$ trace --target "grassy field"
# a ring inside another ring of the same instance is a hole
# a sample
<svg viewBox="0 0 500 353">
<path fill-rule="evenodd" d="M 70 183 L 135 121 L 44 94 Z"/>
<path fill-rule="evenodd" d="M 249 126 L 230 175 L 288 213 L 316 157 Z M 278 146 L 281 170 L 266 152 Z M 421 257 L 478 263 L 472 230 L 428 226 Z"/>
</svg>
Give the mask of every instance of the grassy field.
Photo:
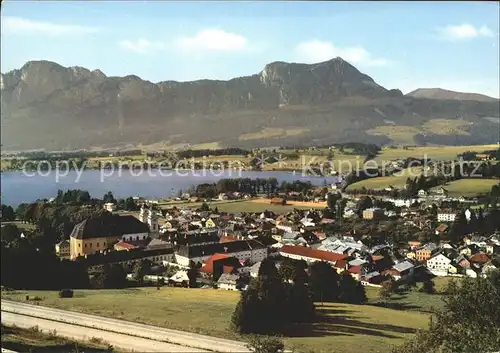
<svg viewBox="0 0 500 353">
<path fill-rule="evenodd" d="M 459 146 L 449 146 L 415 147 L 408 147 L 407 149 L 399 148 L 384 148 L 375 159 L 378 162 L 391 160 L 410 157 L 419 158 L 424 158 L 425 154 L 429 158 L 439 160 L 444 160 L 457 159 L 457 155 L 464 152 L 469 151 L 481 152 L 487 150 L 491 150 L 499 148 L 499 145 L 495 144 L 489 145 L 481 145 Z"/>
<path fill-rule="evenodd" d="M 497 185 L 500 184 L 500 179 L 462 179 L 450 182 L 441 186 L 448 190 L 450 196 L 474 196 L 480 194 L 485 194 L 490 192 L 493 185 Z"/>
<path fill-rule="evenodd" d="M 471 123 L 462 119 L 436 119 L 425 123 L 421 127 L 401 125 L 383 125 L 367 131 L 367 134 L 379 136 L 386 136 L 393 140 L 397 144 L 414 144 L 414 135 L 424 132 L 429 132 L 444 135 L 469 135 L 469 133 L 463 129 Z"/>
<path fill-rule="evenodd" d="M 308 131 L 308 129 L 300 128 L 291 128 L 287 129 L 279 128 L 265 128 L 258 132 L 244 134 L 239 136 L 239 140 L 247 140 L 262 139 L 276 137 L 280 136 L 285 137 L 292 136 L 296 136 Z"/>
<path fill-rule="evenodd" d="M 77 342 L 51 334 L 40 332 L 35 327 L 31 329 L 24 329 L 13 326 L 4 326 L 2 323 L 1 330 L 1 338 L 2 348 L 4 348 L 19 352 L 28 352 L 39 353 L 43 352 L 50 353 L 89 352 L 87 353 L 98 352 L 109 352 L 108 345 L 103 342 L 96 340 L 92 342 Z M 117 350 L 112 351 L 117 353 Z"/>
<path fill-rule="evenodd" d="M 244 339 L 229 330 L 229 320 L 240 295 L 236 292 L 207 289 L 190 289 L 164 287 L 159 291 L 154 288 L 148 288 L 117 290 L 77 290 L 73 299 L 59 299 L 55 291 L 23 291 L 2 293 L 4 299 L 23 300 L 26 294 L 43 297 L 42 305 L 95 314 L 220 337 L 234 339 Z M 286 335 L 285 341 L 288 348 L 295 348 L 301 352 L 330 353 L 335 346 L 335 351 L 346 353 L 363 352 L 388 352 L 391 346 L 399 344 L 414 333 L 416 329 L 426 327 L 428 323 L 428 315 L 423 313 L 397 310 L 368 305 L 328 304 L 322 306 L 318 303 L 318 318 L 314 324 L 304 324 L 293 326 Z"/>
<path fill-rule="evenodd" d="M 392 186 L 400 189 L 404 187 L 408 177 L 415 177 L 420 175 L 422 171 L 422 167 L 411 167 L 406 169 L 392 175 L 367 179 L 352 184 L 348 186 L 347 190 L 358 190 L 364 187 L 368 189 L 382 189 Z"/>
</svg>

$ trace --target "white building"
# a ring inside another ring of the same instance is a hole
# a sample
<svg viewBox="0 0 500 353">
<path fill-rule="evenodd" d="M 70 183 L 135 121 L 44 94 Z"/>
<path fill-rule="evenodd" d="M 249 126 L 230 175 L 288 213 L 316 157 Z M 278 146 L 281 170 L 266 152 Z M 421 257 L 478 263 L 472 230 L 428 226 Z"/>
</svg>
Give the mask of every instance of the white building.
<svg viewBox="0 0 500 353">
<path fill-rule="evenodd" d="M 454 222 L 456 217 L 456 213 L 448 212 L 438 212 L 437 214 L 437 218 L 438 222 Z"/>
<path fill-rule="evenodd" d="M 438 254 L 434 256 L 427 260 L 427 268 L 434 274 L 438 276 L 446 276 L 448 273 L 449 264 L 451 263 L 451 260 L 442 254 Z"/>
<path fill-rule="evenodd" d="M 111 212 L 112 212 L 116 209 L 116 205 L 113 203 L 105 203 L 103 207 L 106 211 Z"/>
<path fill-rule="evenodd" d="M 230 290 L 237 291 L 237 282 L 240 276 L 226 273 L 223 273 L 217 282 L 218 288 L 222 290 Z"/>
</svg>

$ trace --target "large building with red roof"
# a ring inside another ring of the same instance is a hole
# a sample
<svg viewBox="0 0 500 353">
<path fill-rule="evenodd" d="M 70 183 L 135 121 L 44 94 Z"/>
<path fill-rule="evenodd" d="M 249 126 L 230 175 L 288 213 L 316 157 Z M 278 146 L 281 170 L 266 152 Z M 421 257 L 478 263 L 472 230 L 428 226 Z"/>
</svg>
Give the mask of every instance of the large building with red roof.
<svg viewBox="0 0 500 353">
<path fill-rule="evenodd" d="M 286 245 L 280 248 L 279 252 L 281 256 L 291 258 L 297 260 L 304 260 L 309 263 L 319 261 L 324 261 L 329 263 L 333 265 L 340 260 L 346 259 L 349 257 L 344 254 L 333 253 L 333 252 L 319 250 L 307 247 L 299 246 L 290 246 Z"/>
</svg>

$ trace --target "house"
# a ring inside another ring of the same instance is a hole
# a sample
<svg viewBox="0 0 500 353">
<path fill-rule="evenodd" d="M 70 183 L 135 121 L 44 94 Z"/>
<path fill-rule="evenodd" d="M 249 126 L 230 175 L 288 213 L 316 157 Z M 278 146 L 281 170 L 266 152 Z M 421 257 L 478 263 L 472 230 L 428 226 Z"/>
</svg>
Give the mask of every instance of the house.
<svg viewBox="0 0 500 353">
<path fill-rule="evenodd" d="M 284 257 L 288 257 L 297 260 L 304 260 L 309 263 L 320 261 L 324 261 L 330 263 L 331 265 L 335 265 L 336 261 L 348 258 L 347 255 L 335 253 L 327 251 L 318 250 L 306 247 L 300 246 L 291 246 L 285 245 L 279 249 L 279 254 Z"/>
<path fill-rule="evenodd" d="M 232 273 L 237 269 L 242 267 L 241 262 L 235 257 L 229 256 L 225 254 L 216 253 L 207 259 L 204 263 L 200 269 L 200 272 L 203 273 L 212 275 L 213 280 L 217 281 L 223 273 Z"/>
<path fill-rule="evenodd" d="M 448 192 L 448 190 L 446 190 L 446 189 L 442 187 L 439 187 L 434 190 L 434 193 L 438 195 L 447 196 Z"/>
<path fill-rule="evenodd" d="M 383 270 L 383 274 L 392 276 L 394 279 L 398 280 L 405 276 L 413 276 L 413 274 L 415 266 L 411 262 L 407 261 L 403 261 L 401 262 L 396 264 L 391 268 L 384 271 Z"/>
<path fill-rule="evenodd" d="M 149 234 L 149 229 L 148 225 L 140 221 L 133 216 L 129 215 L 119 216 L 121 215 L 108 215 L 110 214 L 97 217 L 88 218 L 74 226 L 70 238 L 70 258 L 73 259 L 77 257 L 103 251 L 112 248 L 114 244 L 120 241 L 146 239 Z"/>
<path fill-rule="evenodd" d="M 454 222 L 456 217 L 456 212 L 454 212 L 451 210 L 440 210 L 437 214 L 437 221 L 440 222 Z"/>
<path fill-rule="evenodd" d="M 268 248 L 273 244 L 269 244 L 258 239 L 250 239 L 248 240 L 241 240 L 223 243 L 214 243 L 190 246 L 191 245 L 183 245 L 179 246 L 175 254 L 175 258 L 177 263 L 183 266 L 188 266 L 191 261 L 196 262 L 204 262 L 213 255 L 217 253 L 224 254 L 238 259 L 243 262 L 248 260 L 252 263 L 261 261 L 268 256 Z"/>
<path fill-rule="evenodd" d="M 202 219 L 202 223 L 204 228 L 215 228 L 217 227 L 214 221 L 210 218 L 206 219 L 207 220 Z"/>
<path fill-rule="evenodd" d="M 484 161 L 492 159 L 490 158 L 492 157 L 488 154 L 476 154 L 476 158 L 479 160 Z"/>
<path fill-rule="evenodd" d="M 363 214 L 363 219 L 371 220 L 375 220 L 382 219 L 384 216 L 384 210 L 383 210 L 379 208 L 368 208 L 364 210 L 363 211 L 362 216 Z"/>
<path fill-rule="evenodd" d="M 436 235 L 440 235 L 444 234 L 449 227 L 448 225 L 444 224 L 440 224 L 437 228 L 436 226 L 435 233 Z"/>
<path fill-rule="evenodd" d="M 448 273 L 449 266 L 451 262 L 451 260 L 443 254 L 441 253 L 440 253 L 428 259 L 426 264 L 428 269 L 434 274 L 438 276 L 446 276 Z"/>
<path fill-rule="evenodd" d="M 103 206 L 104 210 L 109 211 L 107 212 L 112 212 L 116 209 L 116 205 L 113 203 L 105 203 Z"/>
<path fill-rule="evenodd" d="M 184 287 L 188 287 L 189 283 L 189 278 L 187 274 L 187 271 L 183 270 L 177 271 L 174 275 L 169 278 L 169 285 L 178 285 Z"/>
<path fill-rule="evenodd" d="M 218 286 L 219 289 L 224 290 L 230 290 L 237 291 L 238 289 L 238 284 L 240 277 L 240 276 L 235 274 L 223 273 L 220 277 L 217 282 Z"/>
<path fill-rule="evenodd" d="M 428 260 L 434 253 L 438 251 L 438 247 L 436 244 L 432 243 L 428 243 L 423 246 L 415 250 L 415 257 L 417 261 L 419 261 L 423 262 Z"/>
<path fill-rule="evenodd" d="M 421 190 L 418 190 L 418 196 L 424 198 L 422 197 L 427 197 L 428 195 L 427 191 L 423 189 L 419 189 Z"/>
<path fill-rule="evenodd" d="M 70 242 L 67 240 L 63 240 L 55 245 L 55 251 L 57 256 L 61 258 L 70 258 Z"/>
</svg>

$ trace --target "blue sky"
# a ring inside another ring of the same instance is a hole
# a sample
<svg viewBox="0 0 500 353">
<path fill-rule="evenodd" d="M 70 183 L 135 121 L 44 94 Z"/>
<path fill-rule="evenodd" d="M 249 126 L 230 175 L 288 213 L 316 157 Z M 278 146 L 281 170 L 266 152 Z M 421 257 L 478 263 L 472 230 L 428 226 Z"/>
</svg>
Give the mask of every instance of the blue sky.
<svg viewBox="0 0 500 353">
<path fill-rule="evenodd" d="M 405 93 L 420 87 L 438 87 L 499 97 L 499 4 L 492 2 L 305 2 L 148 2 L 144 1 L 70 2 L 36 2 L 5 0 L 2 5 L 1 72 L 19 68 L 27 61 L 41 59 L 55 61 L 65 66 L 81 66 L 91 69 L 99 68 L 108 76 L 133 74 L 154 82 L 166 80 L 192 80 L 201 78 L 224 79 L 258 73 L 268 62 L 281 61 L 314 63 L 340 56 L 387 88 L 400 88 Z"/>
</svg>

